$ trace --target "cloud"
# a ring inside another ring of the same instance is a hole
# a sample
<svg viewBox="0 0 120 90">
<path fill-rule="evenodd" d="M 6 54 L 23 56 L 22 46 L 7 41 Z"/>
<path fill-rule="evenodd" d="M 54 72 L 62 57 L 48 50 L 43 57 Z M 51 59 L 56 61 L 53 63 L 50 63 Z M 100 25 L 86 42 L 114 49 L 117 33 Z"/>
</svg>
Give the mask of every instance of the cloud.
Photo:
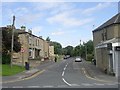
<svg viewBox="0 0 120 90">
<path fill-rule="evenodd" d="M 66 33 L 63 31 L 55 31 L 57 32 L 53 32 L 51 35 L 57 36 L 55 35 L 62 35 Z"/>
<path fill-rule="evenodd" d="M 47 18 L 47 21 L 51 24 L 57 23 L 62 25 L 71 27 L 72 26 L 79 26 L 89 23 L 93 21 L 93 18 L 87 18 L 83 19 L 77 18 L 71 15 L 74 13 L 70 12 L 63 12 L 65 13 L 60 13 L 56 15 L 49 18 Z"/>
<path fill-rule="evenodd" d="M 14 9 L 10 9 L 6 8 L 6 12 L 3 13 L 8 14 L 4 16 L 7 17 L 9 18 L 7 19 L 11 19 L 13 16 L 14 14 L 16 18 L 16 23 L 19 25 L 27 24 L 31 23 L 35 23 L 33 22 L 39 19 L 40 20 L 44 15 L 41 13 L 36 13 L 30 12 L 29 8 L 21 7 Z M 9 16 L 10 17 L 8 17 L 8 16 Z"/>
<path fill-rule="evenodd" d="M 109 2 L 105 3 L 99 3 L 94 7 L 88 8 L 84 10 L 83 10 L 82 14 L 91 14 L 97 11 L 101 10 L 110 6 L 112 4 Z"/>
<path fill-rule="evenodd" d="M 74 4 L 72 3 L 58 2 L 43 2 L 33 5 L 35 6 L 35 10 L 41 11 L 45 11 L 49 10 L 49 14 L 55 14 L 65 11 L 70 10 L 74 8 Z"/>
<path fill-rule="evenodd" d="M 42 26 L 35 26 L 37 27 L 33 27 L 32 30 L 33 34 L 38 35 L 40 35 L 40 33 L 42 30 Z"/>
</svg>

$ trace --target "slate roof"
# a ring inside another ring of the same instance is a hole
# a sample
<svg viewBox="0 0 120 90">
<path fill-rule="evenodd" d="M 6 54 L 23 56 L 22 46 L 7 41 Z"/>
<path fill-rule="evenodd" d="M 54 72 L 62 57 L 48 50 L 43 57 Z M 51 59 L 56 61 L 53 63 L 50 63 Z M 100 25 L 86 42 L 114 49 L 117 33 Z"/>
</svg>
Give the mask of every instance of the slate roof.
<svg viewBox="0 0 120 90">
<path fill-rule="evenodd" d="M 120 13 L 117 14 L 107 21 L 103 24 L 93 31 L 94 32 L 102 29 L 113 24 L 120 24 Z"/>
</svg>

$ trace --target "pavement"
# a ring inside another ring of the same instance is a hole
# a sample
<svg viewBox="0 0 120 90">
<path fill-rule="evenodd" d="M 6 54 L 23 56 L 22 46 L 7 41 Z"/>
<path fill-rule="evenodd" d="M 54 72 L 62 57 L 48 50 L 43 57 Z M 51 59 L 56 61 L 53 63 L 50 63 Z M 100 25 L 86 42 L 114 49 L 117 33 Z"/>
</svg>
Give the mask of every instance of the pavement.
<svg viewBox="0 0 120 90">
<path fill-rule="evenodd" d="M 59 62 L 50 61 L 46 61 L 42 63 L 38 66 L 37 67 L 32 69 L 28 71 L 23 72 L 17 75 L 9 77 L 3 77 L 3 88 L 72 88 L 70 87 L 79 88 L 116 88 L 118 87 L 117 83 L 117 79 L 116 78 L 112 76 L 106 75 L 100 71 L 92 64 L 85 61 L 81 62 L 74 62 L 75 59 L 74 58 L 70 58 L 68 59 L 62 60 Z"/>
<path fill-rule="evenodd" d="M 106 74 L 94 65 L 93 63 L 89 62 L 84 62 L 84 66 L 86 70 L 87 74 L 90 74 L 88 75 L 92 78 L 96 78 L 95 79 L 107 82 L 118 82 L 118 78 L 114 76 Z"/>
<path fill-rule="evenodd" d="M 32 66 L 31 64 L 32 68 L 29 69 L 31 70 L 26 70 L 18 74 L 11 76 L 3 76 L 2 79 L 2 83 L 8 83 L 18 81 L 24 80 L 25 79 L 31 77 L 39 72 L 41 72 L 39 71 L 41 70 L 36 68 L 42 64 L 49 62 L 47 61 L 40 62 L 35 65 L 36 61 L 34 64 L 31 60 L 31 62 Z M 36 67 L 35 68 L 35 66 L 36 66 Z"/>
</svg>

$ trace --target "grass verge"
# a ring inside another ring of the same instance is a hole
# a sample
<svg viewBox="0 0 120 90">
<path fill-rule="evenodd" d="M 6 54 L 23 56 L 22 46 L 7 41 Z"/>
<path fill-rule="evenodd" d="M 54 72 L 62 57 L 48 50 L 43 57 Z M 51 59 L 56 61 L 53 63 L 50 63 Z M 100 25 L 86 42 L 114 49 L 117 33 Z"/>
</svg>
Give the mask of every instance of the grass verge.
<svg viewBox="0 0 120 90">
<path fill-rule="evenodd" d="M 2 76 L 11 76 L 19 73 L 24 71 L 26 69 L 21 67 L 22 66 L 13 65 L 11 69 L 10 65 L 5 65 L 7 64 L 3 65 L 5 64 L 1 65 L 2 67 Z"/>
</svg>

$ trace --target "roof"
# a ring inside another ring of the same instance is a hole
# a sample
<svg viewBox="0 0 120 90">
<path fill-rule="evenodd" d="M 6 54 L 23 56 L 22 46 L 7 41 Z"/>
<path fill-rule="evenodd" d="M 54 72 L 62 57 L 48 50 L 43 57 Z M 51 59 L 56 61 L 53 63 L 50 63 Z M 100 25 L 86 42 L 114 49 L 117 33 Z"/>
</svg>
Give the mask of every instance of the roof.
<svg viewBox="0 0 120 90">
<path fill-rule="evenodd" d="M 38 38 L 44 41 L 44 39 L 33 34 L 22 30 L 21 29 L 17 29 L 18 33 L 21 34 L 28 34 Z"/>
<path fill-rule="evenodd" d="M 103 24 L 93 31 L 94 32 L 102 29 L 108 26 L 115 24 L 120 24 L 120 13 L 117 14 L 107 21 Z"/>
<path fill-rule="evenodd" d="M 44 41 L 44 39 L 33 34 L 20 29 L 15 29 L 15 33 L 16 32 L 19 34 L 28 34 L 38 38 Z M 10 27 L 0 27 L 0 30 L 5 30 L 9 28 Z"/>
</svg>

